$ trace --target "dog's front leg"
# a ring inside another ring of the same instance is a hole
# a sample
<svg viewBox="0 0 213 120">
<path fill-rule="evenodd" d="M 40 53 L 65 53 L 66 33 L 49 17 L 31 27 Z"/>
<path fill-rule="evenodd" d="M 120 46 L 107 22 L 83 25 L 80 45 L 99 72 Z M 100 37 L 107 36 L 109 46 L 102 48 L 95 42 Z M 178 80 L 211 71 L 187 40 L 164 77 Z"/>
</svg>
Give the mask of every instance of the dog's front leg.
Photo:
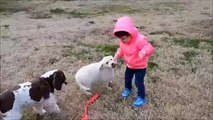
<svg viewBox="0 0 213 120">
<path fill-rule="evenodd" d="M 87 95 L 92 95 L 92 93 L 88 90 L 83 90 L 81 89 L 82 92 Z"/>
<path fill-rule="evenodd" d="M 2 116 L 3 120 L 21 120 L 22 115 L 21 112 L 22 111 L 11 111 L 4 113 Z"/>
<path fill-rule="evenodd" d="M 42 105 L 41 104 L 37 104 L 33 106 L 34 111 L 40 115 L 44 115 L 46 112 L 46 110 L 44 110 Z"/>
<path fill-rule="evenodd" d="M 80 89 L 84 94 L 88 95 L 92 95 L 91 91 L 90 93 L 90 88 L 85 87 L 81 86 L 83 87 L 80 87 Z"/>
<path fill-rule="evenodd" d="M 50 112 L 59 113 L 60 113 L 60 109 L 58 105 L 56 104 L 57 103 L 53 104 L 48 108 Z"/>
</svg>

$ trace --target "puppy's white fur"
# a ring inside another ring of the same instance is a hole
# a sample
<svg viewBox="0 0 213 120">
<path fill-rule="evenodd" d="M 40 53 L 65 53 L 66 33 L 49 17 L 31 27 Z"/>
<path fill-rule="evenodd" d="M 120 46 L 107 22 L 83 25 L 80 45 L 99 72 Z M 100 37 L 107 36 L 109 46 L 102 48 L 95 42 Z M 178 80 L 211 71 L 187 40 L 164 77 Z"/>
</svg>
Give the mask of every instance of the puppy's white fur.
<svg viewBox="0 0 213 120">
<path fill-rule="evenodd" d="M 109 83 L 111 84 L 113 80 L 115 75 L 114 74 L 114 68 L 116 63 L 113 61 L 113 57 L 111 56 L 105 56 L 100 62 L 92 63 L 83 67 L 77 71 L 76 76 L 75 74 L 75 79 L 78 85 L 84 94 L 91 95 L 92 93 L 88 91 L 90 91 L 93 84 L 99 81 L 100 81 L 106 84 L 107 86 Z"/>
</svg>

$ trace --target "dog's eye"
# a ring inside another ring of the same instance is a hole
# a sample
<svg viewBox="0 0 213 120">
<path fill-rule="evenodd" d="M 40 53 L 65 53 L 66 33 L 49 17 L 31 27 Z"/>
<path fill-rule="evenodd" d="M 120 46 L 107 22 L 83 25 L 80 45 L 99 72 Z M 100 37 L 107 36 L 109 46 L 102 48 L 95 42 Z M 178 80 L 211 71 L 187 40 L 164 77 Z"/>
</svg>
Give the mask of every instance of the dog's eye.
<svg viewBox="0 0 213 120">
<path fill-rule="evenodd" d="M 105 63 L 108 64 L 108 62 Z"/>
<path fill-rule="evenodd" d="M 111 61 L 113 60 L 111 59 L 110 59 Z"/>
</svg>

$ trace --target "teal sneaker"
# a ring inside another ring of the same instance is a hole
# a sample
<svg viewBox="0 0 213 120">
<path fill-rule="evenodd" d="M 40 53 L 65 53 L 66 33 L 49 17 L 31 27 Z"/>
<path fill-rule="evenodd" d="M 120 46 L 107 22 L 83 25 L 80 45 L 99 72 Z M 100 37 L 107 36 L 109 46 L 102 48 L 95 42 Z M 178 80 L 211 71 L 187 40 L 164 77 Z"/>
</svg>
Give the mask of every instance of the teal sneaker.
<svg viewBox="0 0 213 120">
<path fill-rule="evenodd" d="M 131 93 L 132 91 L 127 88 L 125 88 L 122 93 L 123 98 L 124 97 L 128 97 Z"/>
<path fill-rule="evenodd" d="M 139 95 L 133 103 L 133 106 L 138 107 L 144 106 L 147 102 L 145 98 L 144 99 L 141 97 Z"/>
</svg>

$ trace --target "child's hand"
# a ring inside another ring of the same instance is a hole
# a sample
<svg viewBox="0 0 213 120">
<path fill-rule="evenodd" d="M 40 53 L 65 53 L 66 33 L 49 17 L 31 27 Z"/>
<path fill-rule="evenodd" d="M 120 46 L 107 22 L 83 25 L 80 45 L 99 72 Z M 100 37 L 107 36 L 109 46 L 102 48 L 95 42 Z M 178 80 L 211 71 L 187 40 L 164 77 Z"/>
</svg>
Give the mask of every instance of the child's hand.
<svg viewBox="0 0 213 120">
<path fill-rule="evenodd" d="M 118 55 L 116 54 L 115 53 L 113 60 L 113 61 L 116 65 L 118 60 Z"/>
<path fill-rule="evenodd" d="M 142 59 L 144 56 L 145 55 L 141 52 L 139 52 L 139 57 Z"/>
<path fill-rule="evenodd" d="M 113 61 L 116 65 L 117 64 L 117 60 L 114 56 Z"/>
<path fill-rule="evenodd" d="M 138 56 L 142 59 L 143 59 L 146 53 L 146 51 L 142 49 L 141 52 L 140 50 Z"/>
</svg>

